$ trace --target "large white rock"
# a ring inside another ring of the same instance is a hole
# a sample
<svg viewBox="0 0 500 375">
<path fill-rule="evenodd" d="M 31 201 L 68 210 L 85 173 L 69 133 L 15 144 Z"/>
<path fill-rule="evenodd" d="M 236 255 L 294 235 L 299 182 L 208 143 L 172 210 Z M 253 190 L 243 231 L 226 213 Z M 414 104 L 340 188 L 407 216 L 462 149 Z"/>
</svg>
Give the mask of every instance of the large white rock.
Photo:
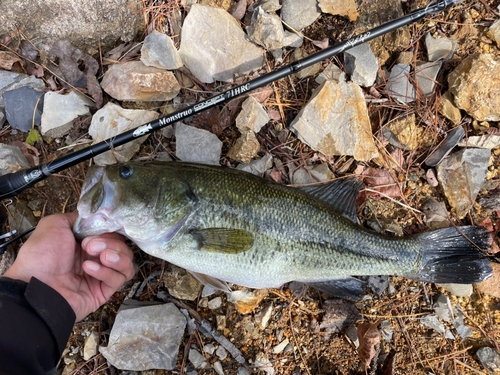
<svg viewBox="0 0 500 375">
<path fill-rule="evenodd" d="M 158 369 L 173 370 L 177 362 L 179 345 L 185 330 L 186 318 L 172 303 L 143 307 L 119 311 L 112 329 L 107 347 L 99 347 L 100 351 L 109 362 L 118 369 L 125 370 L 143 371 L 151 369 Z"/>
<path fill-rule="evenodd" d="M 235 75 L 244 75 L 263 66 L 264 62 L 264 50 L 249 41 L 240 26 L 238 21 L 223 9 L 206 5 L 194 4 L 184 22 L 181 37 L 180 55 L 183 62 L 196 78 L 205 83 L 211 83 L 216 80 L 223 81 L 231 81 Z"/>
<path fill-rule="evenodd" d="M 157 119 L 159 115 L 157 112 L 145 110 L 138 110 L 124 109 L 117 105 L 110 102 L 94 114 L 89 129 L 89 133 L 94 140 L 94 144 L 100 142 L 129 130 Z M 139 149 L 141 144 L 145 141 L 148 136 L 143 136 L 116 148 L 94 157 L 94 162 L 98 165 L 106 165 L 129 161 Z"/>
<path fill-rule="evenodd" d="M 73 125 L 73 120 L 79 116 L 91 114 L 90 113 L 89 107 L 93 107 L 94 103 L 84 95 L 77 91 L 73 91 L 66 95 L 58 94 L 54 92 L 47 92 L 44 97 L 43 113 L 41 119 L 41 134 L 54 138 L 60 137 L 68 133 Z"/>
<path fill-rule="evenodd" d="M 317 88 L 308 102 L 293 121 L 290 128 L 301 140 L 315 150 L 328 156 L 337 155 L 352 155 L 357 161 L 368 161 L 380 155 L 372 137 L 371 126 L 363 92 L 359 86 L 352 82 L 338 82 L 327 80 Z"/>
</svg>

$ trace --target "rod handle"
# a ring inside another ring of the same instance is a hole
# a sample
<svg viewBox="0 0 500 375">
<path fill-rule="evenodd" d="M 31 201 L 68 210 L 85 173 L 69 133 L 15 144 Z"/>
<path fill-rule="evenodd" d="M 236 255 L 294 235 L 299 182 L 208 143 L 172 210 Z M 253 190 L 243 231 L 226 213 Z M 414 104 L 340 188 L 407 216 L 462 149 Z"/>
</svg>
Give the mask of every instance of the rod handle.
<svg viewBox="0 0 500 375">
<path fill-rule="evenodd" d="M 39 166 L 32 168 L 11 173 L 6 174 L 0 177 L 0 200 L 16 196 L 17 195 L 24 190 L 31 187 L 37 183 L 37 182 L 41 181 L 47 177 L 41 170 Z"/>
</svg>

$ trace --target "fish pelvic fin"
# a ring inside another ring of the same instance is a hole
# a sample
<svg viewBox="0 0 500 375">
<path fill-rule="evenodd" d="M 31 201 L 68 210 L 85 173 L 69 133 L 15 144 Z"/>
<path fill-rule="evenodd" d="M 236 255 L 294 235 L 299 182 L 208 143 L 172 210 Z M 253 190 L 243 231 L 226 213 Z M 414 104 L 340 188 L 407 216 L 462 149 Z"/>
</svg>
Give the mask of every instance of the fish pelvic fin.
<svg viewBox="0 0 500 375">
<path fill-rule="evenodd" d="M 195 272 L 191 271 L 187 271 L 189 272 L 199 281 L 204 285 L 208 285 L 214 288 L 215 289 L 223 291 L 229 293 L 232 291 L 231 289 L 226 282 L 205 274 Z"/>
<path fill-rule="evenodd" d="M 423 246 L 421 268 L 417 273 L 403 276 L 421 281 L 439 283 L 473 284 L 484 281 L 492 276 L 492 268 L 484 253 L 490 248 L 491 234 L 486 228 L 475 226 L 463 226 L 446 228 L 420 234 L 416 236 Z"/>
<path fill-rule="evenodd" d="M 348 300 L 356 301 L 360 299 L 365 293 L 365 289 L 368 283 L 355 277 L 347 276 L 349 277 L 338 278 L 322 282 L 306 282 L 306 284 L 320 291 L 330 295 Z"/>
</svg>

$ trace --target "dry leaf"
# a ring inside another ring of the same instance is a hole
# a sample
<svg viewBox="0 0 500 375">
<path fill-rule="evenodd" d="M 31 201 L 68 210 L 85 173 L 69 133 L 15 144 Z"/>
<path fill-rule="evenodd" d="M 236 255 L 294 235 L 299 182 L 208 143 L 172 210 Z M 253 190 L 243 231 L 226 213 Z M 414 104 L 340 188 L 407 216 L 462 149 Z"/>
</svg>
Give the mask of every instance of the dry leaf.
<svg viewBox="0 0 500 375">
<path fill-rule="evenodd" d="M 390 197 L 396 197 L 400 196 L 400 190 L 397 182 L 391 175 L 388 171 L 382 169 L 372 168 L 367 168 L 360 174 L 364 177 L 363 182 L 370 188 L 379 191 L 384 194 Z M 376 195 L 376 193 L 367 192 L 368 195 Z"/>
<path fill-rule="evenodd" d="M 358 355 L 362 363 L 365 367 L 369 367 L 372 360 L 375 356 L 377 352 L 376 346 L 378 346 L 380 342 L 380 333 L 377 327 L 379 323 L 372 323 L 367 322 L 360 324 L 357 328 L 357 333 L 359 341 Z"/>
<path fill-rule="evenodd" d="M 14 146 L 18 147 L 26 158 L 29 163 L 32 167 L 40 165 L 39 164 L 39 151 L 34 147 L 25 142 L 16 141 L 9 144 L 12 146 Z M 28 151 L 28 150 L 32 150 L 33 154 Z"/>
<path fill-rule="evenodd" d="M 275 168 L 274 167 L 270 174 L 270 178 L 275 182 L 279 184 L 282 184 L 283 182 L 282 173 Z"/>
<path fill-rule="evenodd" d="M 7 51 L 0 51 L 0 69 L 18 72 L 19 73 L 25 73 L 24 69 L 22 65 L 22 59 L 21 59 L 15 54 L 11 52 Z"/>
<path fill-rule="evenodd" d="M 30 61 L 34 62 L 37 58 L 39 53 L 37 49 L 30 42 L 26 40 L 22 40 L 20 44 L 20 55 L 28 59 L 24 61 L 24 66 L 28 75 L 33 75 L 39 78 L 43 76 L 44 72 L 43 68 L 39 65 L 35 64 Z"/>
<path fill-rule="evenodd" d="M 271 86 L 269 84 L 268 86 L 262 87 L 255 90 L 249 95 L 253 97 L 260 103 L 262 103 L 266 101 L 274 92 Z"/>
<path fill-rule="evenodd" d="M 276 120 L 277 121 L 281 119 L 281 116 L 279 111 L 271 108 L 268 108 L 267 111 L 268 115 L 272 120 Z"/>
<path fill-rule="evenodd" d="M 212 128 L 212 132 L 216 135 L 221 135 L 222 131 L 234 123 L 237 116 L 240 110 L 242 102 L 246 99 L 241 97 L 232 100 L 224 106 L 220 113 L 218 117 L 218 121 L 215 122 Z"/>
</svg>

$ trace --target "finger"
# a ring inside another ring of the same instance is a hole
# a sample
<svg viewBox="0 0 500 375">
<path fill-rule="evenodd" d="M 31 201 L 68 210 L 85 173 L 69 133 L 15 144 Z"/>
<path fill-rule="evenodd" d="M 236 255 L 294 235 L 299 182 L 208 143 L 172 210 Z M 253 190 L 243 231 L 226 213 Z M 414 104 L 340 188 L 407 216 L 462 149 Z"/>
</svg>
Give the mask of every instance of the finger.
<svg viewBox="0 0 500 375">
<path fill-rule="evenodd" d="M 82 247 L 89 255 L 94 256 L 99 256 L 104 250 L 109 249 L 119 253 L 123 253 L 123 254 L 133 260 L 133 252 L 121 239 L 105 237 L 101 235 L 102 236 L 97 236 L 89 237 L 85 238 L 82 243 Z"/>
<path fill-rule="evenodd" d="M 127 281 L 131 279 L 135 276 L 135 269 L 133 265 L 132 259 L 123 253 L 120 253 L 113 250 L 106 250 L 101 253 L 100 258 L 101 264 L 120 273 L 124 275 Z"/>
<path fill-rule="evenodd" d="M 114 292 L 122 285 L 125 283 L 126 279 L 125 275 L 117 271 L 112 269 L 93 261 L 85 261 L 83 264 L 84 271 L 90 276 L 102 282 L 101 289 L 103 294 L 106 299 L 109 299 Z"/>
</svg>

